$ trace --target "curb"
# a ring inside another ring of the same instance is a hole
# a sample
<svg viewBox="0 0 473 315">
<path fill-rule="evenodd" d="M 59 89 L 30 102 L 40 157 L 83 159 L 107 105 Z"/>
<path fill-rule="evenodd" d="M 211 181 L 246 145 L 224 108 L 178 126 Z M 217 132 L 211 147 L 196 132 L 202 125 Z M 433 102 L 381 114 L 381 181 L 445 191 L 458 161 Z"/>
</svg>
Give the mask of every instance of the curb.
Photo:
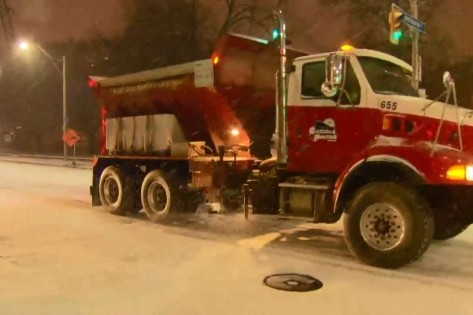
<svg viewBox="0 0 473 315">
<path fill-rule="evenodd" d="M 36 165 L 47 166 L 63 167 L 81 169 L 92 169 L 92 159 L 83 160 L 73 165 L 71 160 L 64 161 L 61 157 L 61 159 L 49 157 L 43 157 L 37 156 L 33 157 L 29 156 L 28 157 L 21 155 L 10 155 L 0 154 L 0 161 L 5 162 Z M 91 162 L 86 164 L 85 162 Z"/>
<path fill-rule="evenodd" d="M 64 160 L 63 156 L 55 155 L 46 155 L 26 154 L 12 153 L 4 152 L 0 152 L 0 157 L 4 156 L 8 157 L 19 158 L 32 158 L 49 159 Z M 73 157 L 68 157 L 67 161 L 71 161 L 73 160 L 78 161 L 91 162 L 93 161 L 93 157 L 79 157 L 71 158 Z"/>
</svg>

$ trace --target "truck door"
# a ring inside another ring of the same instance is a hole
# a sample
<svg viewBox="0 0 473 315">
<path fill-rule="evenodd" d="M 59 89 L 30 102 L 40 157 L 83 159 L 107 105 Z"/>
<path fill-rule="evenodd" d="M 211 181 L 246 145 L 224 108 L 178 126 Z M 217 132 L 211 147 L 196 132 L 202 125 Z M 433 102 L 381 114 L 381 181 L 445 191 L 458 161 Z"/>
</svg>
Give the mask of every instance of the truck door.
<svg viewBox="0 0 473 315">
<path fill-rule="evenodd" d="M 321 173 L 339 173 L 363 151 L 373 137 L 373 131 L 378 123 L 374 116 L 376 111 L 363 106 L 364 96 L 366 89 L 360 82 L 357 72 L 361 72 L 361 68 L 355 59 L 347 62 L 345 90 L 341 97 L 339 106 L 337 106 L 338 95 L 331 99 L 326 98 L 321 91 L 322 84 L 325 80 L 325 60 L 306 62 L 296 66 L 296 73 L 292 75 L 295 80 L 290 85 L 291 92 L 288 101 L 288 167 L 290 171 Z"/>
</svg>

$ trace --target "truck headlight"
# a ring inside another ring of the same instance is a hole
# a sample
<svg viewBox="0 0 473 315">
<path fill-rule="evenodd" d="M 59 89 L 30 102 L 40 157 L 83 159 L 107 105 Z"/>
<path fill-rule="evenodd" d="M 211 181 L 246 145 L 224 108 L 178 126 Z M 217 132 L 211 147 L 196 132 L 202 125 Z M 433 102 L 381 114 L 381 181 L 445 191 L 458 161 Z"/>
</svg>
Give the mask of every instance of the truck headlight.
<svg viewBox="0 0 473 315">
<path fill-rule="evenodd" d="M 446 178 L 450 180 L 454 180 L 465 181 L 463 180 L 469 181 L 473 181 L 473 165 L 456 165 L 449 168 L 446 175 Z"/>
<path fill-rule="evenodd" d="M 467 165 L 466 168 L 466 180 L 471 181 L 473 181 L 473 165 Z"/>
</svg>

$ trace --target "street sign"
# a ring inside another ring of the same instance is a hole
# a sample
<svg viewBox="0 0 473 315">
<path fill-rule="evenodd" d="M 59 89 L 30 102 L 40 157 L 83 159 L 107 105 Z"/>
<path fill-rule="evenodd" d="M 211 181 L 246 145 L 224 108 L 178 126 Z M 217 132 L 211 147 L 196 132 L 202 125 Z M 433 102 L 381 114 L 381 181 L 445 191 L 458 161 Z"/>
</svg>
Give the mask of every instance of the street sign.
<svg viewBox="0 0 473 315">
<path fill-rule="evenodd" d="M 66 133 L 64 133 L 62 138 L 65 143 L 70 147 L 71 147 L 75 146 L 80 139 L 80 138 L 76 131 L 71 129 L 68 129 Z"/>
<path fill-rule="evenodd" d="M 406 24 L 414 28 L 423 33 L 426 33 L 426 23 L 425 23 L 421 21 L 409 14 L 404 10 L 397 5 L 393 3 L 391 7 L 395 8 L 403 13 L 403 16 L 401 17 L 401 21 Z"/>
</svg>

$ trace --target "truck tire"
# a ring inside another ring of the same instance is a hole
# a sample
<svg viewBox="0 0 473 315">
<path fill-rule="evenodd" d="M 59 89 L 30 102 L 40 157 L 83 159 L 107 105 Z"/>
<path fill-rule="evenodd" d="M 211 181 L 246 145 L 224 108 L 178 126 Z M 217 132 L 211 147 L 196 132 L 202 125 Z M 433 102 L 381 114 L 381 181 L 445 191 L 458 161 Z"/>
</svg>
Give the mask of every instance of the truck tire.
<svg viewBox="0 0 473 315">
<path fill-rule="evenodd" d="M 104 169 L 101 175 L 99 183 L 99 193 L 101 204 L 109 213 L 117 215 L 125 215 L 133 206 L 134 201 L 132 192 L 130 191 L 132 187 L 128 182 L 124 172 L 114 166 L 109 166 Z"/>
<path fill-rule="evenodd" d="M 144 211 L 150 220 L 155 223 L 163 222 L 169 215 L 169 214 L 175 210 L 177 198 L 178 189 L 171 177 L 165 175 L 161 170 L 155 170 L 148 173 L 142 184 L 141 191 L 141 199 Z"/>
<path fill-rule="evenodd" d="M 354 255 L 361 261 L 369 265 L 385 268 L 398 268 L 416 260 L 426 251 L 433 237 L 434 229 L 433 215 L 425 200 L 418 195 L 414 190 L 393 182 L 377 182 L 365 186 L 358 190 L 348 208 L 344 218 L 344 232 L 347 245 Z"/>
</svg>

